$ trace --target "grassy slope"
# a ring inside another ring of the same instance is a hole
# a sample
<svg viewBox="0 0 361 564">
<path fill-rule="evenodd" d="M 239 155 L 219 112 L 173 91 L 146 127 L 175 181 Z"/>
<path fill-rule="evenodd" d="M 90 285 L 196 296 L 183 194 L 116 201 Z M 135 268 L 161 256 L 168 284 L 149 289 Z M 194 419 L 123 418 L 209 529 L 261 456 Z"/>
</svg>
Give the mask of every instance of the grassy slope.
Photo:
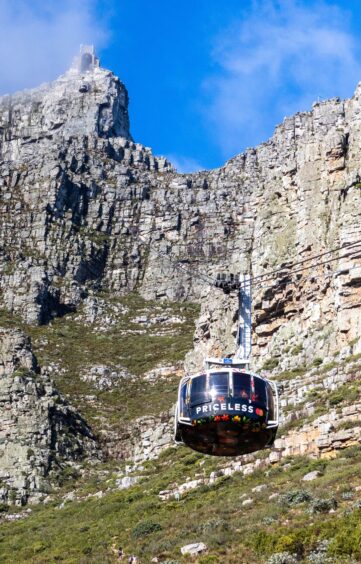
<svg viewBox="0 0 361 564">
<path fill-rule="evenodd" d="M 145 301 L 135 293 L 122 298 L 105 298 L 109 308 L 117 307 L 122 311 L 114 316 L 114 323 L 101 332 L 98 325 L 85 324 L 79 313 L 56 319 L 48 326 L 33 327 L 21 324 L 20 320 L 4 312 L 0 312 L 0 325 L 20 327 L 31 336 L 34 351 L 41 366 L 55 364 L 60 368 L 51 374 L 58 389 L 66 395 L 93 427 L 95 431 L 105 427 L 114 427 L 141 415 L 156 415 L 169 409 L 175 401 L 179 381 L 179 377 L 173 376 L 154 384 L 143 380 L 141 375 L 159 365 L 171 365 L 183 359 L 186 353 L 191 349 L 194 329 L 194 322 L 199 310 L 196 304 Z M 93 365 L 105 365 L 116 370 L 120 365 L 139 378 L 131 379 L 123 379 L 111 390 L 98 391 L 92 383 L 84 382 L 79 376 Z M 152 325 L 146 329 L 133 321 L 136 317 L 148 312 L 182 317 L 185 322 L 163 326 L 159 323 Z M 142 414 L 138 411 L 142 404 Z"/>
<path fill-rule="evenodd" d="M 33 513 L 25 520 L 0 525 L 0 562 L 114 562 L 111 547 L 114 542 L 123 546 L 127 553 L 136 553 L 144 563 L 157 555 L 161 561 L 172 559 L 181 562 L 189 562 L 189 558 L 180 556 L 180 547 L 190 542 L 203 541 L 209 546 L 209 554 L 198 559 L 203 564 L 218 562 L 242 563 L 265 562 L 272 553 L 286 551 L 299 554 L 301 559 L 313 549 L 321 539 L 332 539 L 328 549 L 335 562 L 361 560 L 361 515 L 356 503 L 361 496 L 354 488 L 361 485 L 361 455 L 359 447 L 341 452 L 337 459 L 326 461 L 311 461 L 303 458 L 284 461 L 264 472 L 259 471 L 248 478 L 236 473 L 231 477 L 222 477 L 211 487 L 203 486 L 187 494 L 179 501 L 160 502 L 158 492 L 176 483 L 180 484 L 195 477 L 205 476 L 225 464 L 225 460 L 202 456 L 183 448 L 166 451 L 158 461 L 148 462 L 140 472 L 144 477 L 140 483 L 126 491 L 114 491 L 114 482 L 121 467 L 112 462 L 87 469 L 83 477 L 74 482 L 70 479 L 48 505 L 33 508 Z M 99 413 L 109 426 L 121 424 L 139 416 L 138 406 L 143 399 L 147 414 L 158 414 L 174 402 L 178 376 L 154 385 L 138 379 L 123 382 L 112 392 L 99 392 L 79 379 L 79 372 L 93 364 L 122 365 L 138 376 L 157 365 L 171 363 L 181 359 L 190 346 L 197 309 L 192 305 L 148 303 L 134 295 L 114 301 L 126 309 L 104 333 L 91 326 L 85 330 L 83 321 L 73 314 L 57 320 L 48 327 L 26 328 L 32 337 L 35 351 L 42 364 L 56 363 L 66 371 L 54 373 L 57 385 L 97 428 Z M 156 324 L 143 333 L 131 320 L 138 315 L 159 307 L 173 314 L 186 317 L 186 323 L 166 329 Z M 324 411 L 333 406 L 343 406 L 360 398 L 359 382 L 354 382 L 345 397 L 337 390 L 313 399 Z M 58 509 L 62 494 L 74 489 L 80 499 L 91 493 L 105 491 L 103 499 L 90 498 L 67 503 L 64 509 Z M 335 513 L 323 512 L 310 513 L 318 498 L 328 499 L 334 497 L 337 502 Z M 292 491 L 306 489 L 310 492 L 309 500 L 298 503 L 292 500 Z M 306 484 L 300 480 L 311 469 L 319 469 L 323 475 L 315 481 Z M 18 325 L 19 321 L 3 314 L 0 324 Z M 283 503 L 269 497 L 272 493 L 287 494 Z M 268 488 L 258 493 L 251 492 L 252 487 L 266 483 Z M 243 506 L 242 501 L 250 496 L 252 505 Z M 85 400 L 88 395 L 95 397 L 95 403 Z"/>
<path fill-rule="evenodd" d="M 60 561 L 68 563 L 116 561 L 111 552 L 112 544 L 122 545 L 127 554 L 136 553 L 142 562 L 148 562 L 156 555 L 162 560 L 172 559 L 181 562 L 189 562 L 189 558 L 180 556 L 180 547 L 190 542 L 203 541 L 209 548 L 209 554 L 198 559 L 203 564 L 218 562 L 243 563 L 264 562 L 271 553 L 286 551 L 299 554 L 301 558 L 310 553 L 320 539 L 330 539 L 329 554 L 335 557 L 335 562 L 350 562 L 352 556 L 361 561 L 361 510 L 357 508 L 355 487 L 361 485 L 361 452 L 354 449 L 346 451 L 337 459 L 326 461 L 310 461 L 301 457 L 271 468 L 267 476 L 259 471 L 245 478 L 239 474 L 221 478 L 211 487 L 204 486 L 187 494 L 179 501 L 159 501 L 158 492 L 170 484 L 209 471 L 222 461 L 192 453 L 184 448 L 167 450 L 158 461 L 148 463 L 142 473 L 146 476 L 140 483 L 128 490 L 108 493 L 101 499 L 90 499 L 66 504 L 64 509 L 56 509 L 57 501 L 47 506 L 34 508 L 32 515 L 23 521 L 2 525 L 0 531 L 0 561 L 6 563 L 36 562 L 40 563 Z M 330 499 L 331 495 L 337 502 L 335 513 L 311 512 L 316 499 Z M 78 495 L 100 490 L 112 484 L 110 469 L 107 483 L 97 479 L 93 484 L 78 484 Z M 306 484 L 300 481 L 303 475 L 313 469 L 318 469 L 323 475 L 316 480 Z M 309 501 L 289 502 L 295 489 L 309 492 Z M 267 483 L 267 488 L 259 493 L 251 492 L 254 486 Z M 241 501 L 246 498 L 252 498 L 252 504 L 244 507 Z M 281 498 L 269 500 L 269 496 L 275 493 L 281 494 Z"/>
</svg>

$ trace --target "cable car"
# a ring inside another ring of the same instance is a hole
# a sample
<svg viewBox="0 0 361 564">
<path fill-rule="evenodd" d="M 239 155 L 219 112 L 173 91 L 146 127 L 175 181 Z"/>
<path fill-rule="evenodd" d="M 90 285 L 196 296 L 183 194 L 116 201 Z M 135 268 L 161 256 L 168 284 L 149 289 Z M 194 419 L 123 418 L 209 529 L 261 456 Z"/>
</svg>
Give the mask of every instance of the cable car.
<svg viewBox="0 0 361 564">
<path fill-rule="evenodd" d="M 226 359 L 206 359 L 206 369 L 201 373 L 185 377 L 180 381 L 175 418 L 175 440 L 182 443 L 199 452 L 217 456 L 236 456 L 253 452 L 271 446 L 275 439 L 279 421 L 277 384 L 248 370 L 246 365 L 236 359 L 224 358 Z"/>
<path fill-rule="evenodd" d="M 82 83 L 80 87 L 79 88 L 79 92 L 81 93 L 85 93 L 89 92 L 90 88 L 90 87 L 88 83 Z"/>
</svg>

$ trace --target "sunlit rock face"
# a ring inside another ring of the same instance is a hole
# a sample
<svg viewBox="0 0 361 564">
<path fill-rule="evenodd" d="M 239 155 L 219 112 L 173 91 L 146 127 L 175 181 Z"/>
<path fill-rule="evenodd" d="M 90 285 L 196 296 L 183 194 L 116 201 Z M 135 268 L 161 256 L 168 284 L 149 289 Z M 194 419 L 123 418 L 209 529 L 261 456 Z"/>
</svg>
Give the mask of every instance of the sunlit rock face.
<svg viewBox="0 0 361 564">
<path fill-rule="evenodd" d="M 31 90 L 0 98 L 0 309 L 8 310 L 29 324 L 46 324 L 52 319 L 82 307 L 90 320 L 102 315 L 98 292 L 102 291 L 102 300 L 136 291 L 146 298 L 198 301 L 202 308 L 195 330 L 194 349 L 186 358 L 186 369 L 199 370 L 205 357 L 234 353 L 238 314 L 238 293 L 225 294 L 212 285 L 217 272 L 250 272 L 256 277 L 270 271 L 279 271 L 253 287 L 253 367 L 259 369 L 267 359 L 275 372 L 325 359 L 341 349 L 341 355 L 361 353 L 355 343 L 361 332 L 361 245 L 345 252 L 345 245 L 361 240 L 361 87 L 349 101 L 335 99 L 313 105 L 312 111 L 286 118 L 268 142 L 235 157 L 219 169 L 179 175 L 165 158 L 155 157 L 150 149 L 132 140 L 129 127 L 127 90 L 118 78 L 101 67 L 93 49 L 85 45 L 71 69 L 52 83 Z M 27 338 L 18 330 L 4 329 L 0 331 L 0 501 L 23 503 L 43 497 L 59 460 L 63 465 L 98 456 L 94 439 L 88 426 L 58 393 L 46 374 L 41 374 Z M 136 419 L 134 434 L 127 428 L 127 448 L 115 433 L 111 445 L 112 455 L 132 457 L 139 461 L 157 456 L 172 440 L 172 417 L 167 410 L 159 424 L 154 417 Z M 322 443 L 313 453 L 335 448 L 334 443 L 348 444 L 348 434 L 321 433 L 317 425 L 305 428 L 308 444 Z M 279 453 L 297 454 L 302 450 L 297 436 L 278 445 Z M 287 391 L 283 401 L 296 405 L 300 387 L 310 391 L 308 379 Z M 322 254 L 321 258 L 302 264 L 302 271 L 292 272 L 292 263 Z M 323 387 L 350 380 L 342 373 Z M 345 418 L 360 412 L 352 405 Z M 112 387 L 111 378 L 101 384 Z"/>
<path fill-rule="evenodd" d="M 0 502 L 22 505 L 29 500 L 33 502 L 45 497 L 50 487 L 51 480 L 67 466 L 88 458 L 98 458 L 98 450 L 90 429 L 79 415 L 59 394 L 47 375 L 42 373 L 32 352 L 29 339 L 20 331 L 0 329 Z"/>
<path fill-rule="evenodd" d="M 286 118 L 269 141 L 232 159 L 219 169 L 186 175 L 178 174 L 164 158 L 154 157 L 150 149 L 132 141 L 129 130 L 127 91 L 119 79 L 92 59 L 86 64 L 80 59 L 67 73 L 49 85 L 0 99 L 1 155 L 0 199 L 1 306 L 20 314 L 28 323 L 45 323 L 55 316 L 77 309 L 85 298 L 101 289 L 120 295 L 136 289 L 146 298 L 201 301 L 202 310 L 195 337 L 196 350 L 186 361 L 191 369 L 201 366 L 205 354 L 233 353 L 237 318 L 237 295 L 227 296 L 207 283 L 218 271 L 239 272 L 251 271 L 255 276 L 283 266 L 282 274 L 254 287 L 254 357 L 256 367 L 267 356 L 276 356 L 285 369 L 297 358 L 284 355 L 286 347 L 302 345 L 302 355 L 309 360 L 320 350 L 323 356 L 343 347 L 360 334 L 360 271 L 354 269 L 360 262 L 359 255 L 340 251 L 330 255 L 334 260 L 328 264 L 308 263 L 308 268 L 299 274 L 289 274 L 291 263 L 361 239 L 360 88 L 349 101 L 335 99 L 315 104 L 311 111 Z"/>
<path fill-rule="evenodd" d="M 21 145 L 38 143 L 42 140 L 50 142 L 59 137 L 65 140 L 72 136 L 93 135 L 101 137 L 111 137 L 120 136 L 130 140 L 128 109 L 128 93 L 123 83 L 111 72 L 105 69 L 95 66 L 83 71 L 77 67 L 73 67 L 53 82 L 44 84 L 37 88 L 20 92 L 0 98 L 0 131 L 2 139 L 12 143 L 3 145 L 3 157 L 11 159 L 18 157 L 16 140 L 21 141 Z"/>
</svg>

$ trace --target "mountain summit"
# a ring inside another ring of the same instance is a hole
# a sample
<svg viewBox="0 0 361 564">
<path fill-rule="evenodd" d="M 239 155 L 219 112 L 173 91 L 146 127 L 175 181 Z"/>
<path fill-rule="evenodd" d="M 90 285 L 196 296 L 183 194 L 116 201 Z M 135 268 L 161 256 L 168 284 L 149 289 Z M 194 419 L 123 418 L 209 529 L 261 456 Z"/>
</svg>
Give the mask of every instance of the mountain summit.
<svg viewBox="0 0 361 564">
<path fill-rule="evenodd" d="M 41 85 L 40 87 L 0 98 L 0 130 L 7 139 L 11 138 L 22 139 L 30 141 L 45 138 L 51 139 L 55 135 L 61 135 L 65 140 L 73 136 L 96 134 L 100 137 L 110 137 L 119 136 L 130 140 L 128 109 L 128 93 L 123 83 L 111 72 L 101 67 L 93 47 L 87 46 L 81 46 L 80 53 L 75 59 L 72 66 L 68 71 L 53 82 Z"/>
</svg>

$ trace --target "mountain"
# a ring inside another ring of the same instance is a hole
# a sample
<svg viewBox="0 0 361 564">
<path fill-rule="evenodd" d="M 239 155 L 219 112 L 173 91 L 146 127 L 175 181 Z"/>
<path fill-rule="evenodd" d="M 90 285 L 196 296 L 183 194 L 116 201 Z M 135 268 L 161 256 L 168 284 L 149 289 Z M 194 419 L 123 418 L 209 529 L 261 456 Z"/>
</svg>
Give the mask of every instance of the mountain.
<svg viewBox="0 0 361 564">
<path fill-rule="evenodd" d="M 200 562 L 295 562 L 360 562 L 360 459 L 361 251 L 361 85 L 350 100 L 334 99 L 314 104 L 311 111 L 286 118 L 268 141 L 233 158 L 219 169 L 180 175 L 168 161 L 131 139 L 127 88 L 112 72 L 101 67 L 93 49 L 84 47 L 71 69 L 48 85 L 0 98 L 0 308 L 0 558 L 4 561 L 114 561 L 117 542 L 146 561 L 189 562 L 189 556 L 180 554 L 181 543 L 205 542 L 209 552 L 195 557 Z M 273 449 L 231 460 L 206 457 L 172 446 L 173 408 L 184 362 L 187 371 L 200 370 L 205 356 L 234 353 L 238 318 L 238 292 L 225 293 L 214 285 L 217 273 L 253 274 L 253 367 L 278 381 L 281 394 L 281 428 Z M 312 471 L 311 482 L 299 483 Z"/>
</svg>

